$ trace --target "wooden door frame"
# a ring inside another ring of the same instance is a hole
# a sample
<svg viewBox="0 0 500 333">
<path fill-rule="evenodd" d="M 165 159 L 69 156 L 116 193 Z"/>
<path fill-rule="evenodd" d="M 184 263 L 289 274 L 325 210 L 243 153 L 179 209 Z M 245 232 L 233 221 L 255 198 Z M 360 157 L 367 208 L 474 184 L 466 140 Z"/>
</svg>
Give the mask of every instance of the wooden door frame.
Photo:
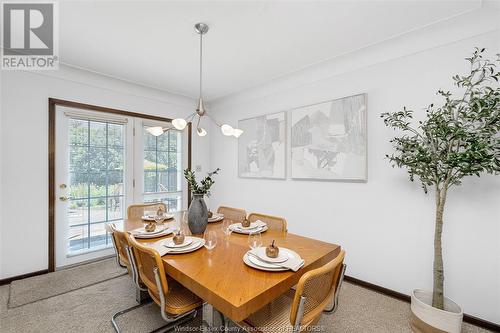
<svg viewBox="0 0 500 333">
<path fill-rule="evenodd" d="M 49 122 L 48 131 L 48 205 L 48 272 L 55 272 L 55 206 L 56 194 L 55 173 L 56 151 L 56 106 L 60 106 L 76 108 L 131 117 L 168 122 L 173 120 L 168 118 L 128 111 L 66 100 L 49 98 L 48 103 Z M 187 126 L 188 136 L 188 144 L 187 148 L 188 158 L 188 168 L 191 169 L 192 153 L 192 125 L 190 121 Z M 188 192 L 188 204 L 191 200 L 191 192 L 188 185 L 187 194 Z"/>
</svg>

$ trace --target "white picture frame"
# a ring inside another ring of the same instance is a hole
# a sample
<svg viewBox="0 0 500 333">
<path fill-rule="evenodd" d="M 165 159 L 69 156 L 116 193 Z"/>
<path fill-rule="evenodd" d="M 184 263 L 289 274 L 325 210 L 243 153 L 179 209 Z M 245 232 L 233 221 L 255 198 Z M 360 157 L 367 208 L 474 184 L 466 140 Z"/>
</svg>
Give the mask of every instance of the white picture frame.
<svg viewBox="0 0 500 333">
<path fill-rule="evenodd" d="M 287 115 L 285 111 L 239 120 L 238 127 L 244 131 L 243 135 L 238 138 L 238 173 L 239 177 L 244 178 L 280 179 L 286 179 L 286 162 L 287 158 L 286 151 Z"/>
<path fill-rule="evenodd" d="M 342 98 L 296 108 L 290 111 L 290 161 L 291 179 L 297 179 L 366 182 L 368 169 L 367 140 L 367 94 L 359 94 Z"/>
</svg>

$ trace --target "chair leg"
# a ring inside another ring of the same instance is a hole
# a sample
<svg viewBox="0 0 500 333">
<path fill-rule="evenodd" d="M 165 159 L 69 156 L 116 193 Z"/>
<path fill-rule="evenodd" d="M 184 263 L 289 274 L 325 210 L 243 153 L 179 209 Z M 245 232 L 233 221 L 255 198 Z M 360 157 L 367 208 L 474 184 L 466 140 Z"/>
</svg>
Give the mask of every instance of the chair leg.
<svg viewBox="0 0 500 333">
<path fill-rule="evenodd" d="M 343 264 L 341 270 L 338 287 L 333 299 L 331 308 L 328 309 L 328 308 L 323 311 L 323 312 L 327 314 L 331 314 L 335 313 L 338 308 L 338 303 L 339 293 L 343 282 L 346 269 L 346 264 Z"/>
<path fill-rule="evenodd" d="M 197 315 L 198 311 L 199 310 L 195 309 L 193 310 L 180 316 L 177 317 L 176 316 L 174 320 L 167 323 L 163 326 L 157 329 L 150 333 L 160 333 L 167 332 L 184 323 L 195 318 Z"/>
<path fill-rule="evenodd" d="M 167 322 L 165 325 L 151 332 L 152 333 L 168 332 L 177 326 L 182 324 L 190 320 L 195 318 L 197 314 L 197 309 L 195 309 L 183 315 L 174 318 L 175 320 Z M 114 314 L 111 321 L 114 329 L 116 333 L 121 333 L 121 331 L 116 320 L 118 317 L 143 306 L 152 303 L 152 301 L 142 303 L 120 311 Z"/>
<path fill-rule="evenodd" d="M 111 320 L 112 324 L 112 325 L 116 333 L 121 333 L 121 331 L 116 321 L 116 320 L 118 317 L 127 313 L 143 306 L 152 302 L 148 302 L 146 303 L 141 303 L 121 311 L 114 313 Z"/>
<path fill-rule="evenodd" d="M 136 286 L 136 300 L 138 304 L 140 304 L 151 301 L 151 298 L 148 292 L 143 290 Z"/>
</svg>

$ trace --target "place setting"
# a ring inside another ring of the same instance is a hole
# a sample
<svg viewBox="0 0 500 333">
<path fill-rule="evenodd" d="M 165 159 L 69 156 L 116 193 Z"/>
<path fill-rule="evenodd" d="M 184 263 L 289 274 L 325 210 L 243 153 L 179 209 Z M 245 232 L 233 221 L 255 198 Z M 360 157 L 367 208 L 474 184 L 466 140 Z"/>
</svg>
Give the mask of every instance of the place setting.
<svg viewBox="0 0 500 333">
<path fill-rule="evenodd" d="M 149 222 L 154 221 L 159 224 L 165 221 L 173 219 L 175 215 L 170 213 L 165 212 L 160 206 L 157 211 L 145 211 L 144 215 L 140 218 L 144 221 L 148 221 Z"/>
<path fill-rule="evenodd" d="M 131 232 L 134 237 L 143 239 L 156 238 L 166 236 L 172 233 L 174 231 L 166 225 L 158 225 L 155 221 L 150 221 L 142 227 L 132 230 Z"/>
<path fill-rule="evenodd" d="M 161 207 L 154 213 L 150 212 L 141 217 L 142 220 L 145 225 L 143 227 L 135 229 L 131 231 L 132 235 L 137 238 L 142 238 L 144 239 L 162 237 L 170 234 L 174 231 L 163 223 L 167 220 L 173 219 L 174 215 L 166 213 Z"/>
<path fill-rule="evenodd" d="M 243 234 L 247 234 L 248 235 L 254 233 L 259 233 L 264 232 L 269 229 L 268 228 L 267 224 L 263 221 L 259 220 L 252 222 L 251 222 L 246 219 L 239 223 L 235 223 L 230 225 L 229 228 L 232 232 Z"/>
<path fill-rule="evenodd" d="M 290 270 L 296 272 L 304 265 L 305 261 L 301 258 L 299 254 L 292 250 L 277 246 L 274 239 L 270 245 L 263 247 L 260 233 L 255 234 L 250 234 L 248 242 L 251 249 L 244 254 L 243 259 L 245 264 L 253 268 L 265 271 L 276 271 L 278 272 Z"/>
<path fill-rule="evenodd" d="M 183 233 L 180 229 L 174 231 L 173 237 L 161 240 L 150 245 L 159 252 L 160 256 L 163 256 L 167 254 L 183 254 L 193 252 L 203 247 L 206 243 L 204 238 L 197 237 L 193 236 L 188 236 Z"/>
<path fill-rule="evenodd" d="M 224 215 L 219 213 L 213 212 L 209 210 L 208 213 L 208 223 L 212 223 L 222 221 L 224 219 Z"/>
</svg>

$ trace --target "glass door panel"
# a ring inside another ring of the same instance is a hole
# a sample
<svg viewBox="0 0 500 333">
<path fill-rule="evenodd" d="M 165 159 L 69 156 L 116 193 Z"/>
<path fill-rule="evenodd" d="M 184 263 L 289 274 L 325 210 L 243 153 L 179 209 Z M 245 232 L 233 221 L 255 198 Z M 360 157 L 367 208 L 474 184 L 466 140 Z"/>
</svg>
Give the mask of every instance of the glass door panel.
<svg viewBox="0 0 500 333">
<path fill-rule="evenodd" d="M 185 186 L 186 186 L 183 176 L 183 170 L 186 166 L 187 159 L 183 158 L 186 150 L 184 146 L 187 141 L 183 132 L 172 130 L 167 131 L 159 136 L 154 136 L 147 131 L 147 128 L 151 126 L 163 126 L 160 124 L 144 124 L 141 120 L 140 125 L 142 131 L 141 135 L 136 146 L 141 151 L 143 158 L 143 163 L 136 168 L 142 171 L 142 175 L 136 174 L 141 178 L 140 195 L 142 198 L 142 202 L 164 202 L 167 206 L 169 212 L 178 211 L 183 209 L 187 206 Z"/>
<path fill-rule="evenodd" d="M 70 161 L 69 165 L 70 175 L 70 191 L 68 215 L 69 226 L 68 255 L 72 255 L 87 251 L 104 248 L 112 246 L 111 238 L 104 225 L 110 222 L 122 222 L 124 214 L 122 202 L 124 197 L 123 190 L 124 166 L 124 125 L 91 120 L 68 119 Z"/>
</svg>

